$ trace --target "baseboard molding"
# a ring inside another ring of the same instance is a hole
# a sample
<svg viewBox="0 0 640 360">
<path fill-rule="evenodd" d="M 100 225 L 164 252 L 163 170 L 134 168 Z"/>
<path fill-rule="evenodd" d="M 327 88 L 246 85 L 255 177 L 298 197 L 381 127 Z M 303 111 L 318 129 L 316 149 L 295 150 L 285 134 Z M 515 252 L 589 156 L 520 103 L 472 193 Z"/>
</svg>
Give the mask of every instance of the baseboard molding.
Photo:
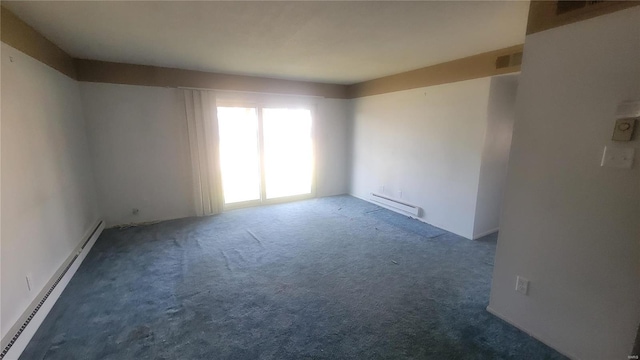
<svg viewBox="0 0 640 360">
<path fill-rule="evenodd" d="M 0 359 L 13 360 L 17 360 L 28 344 L 38 329 L 85 258 L 104 229 L 105 225 L 104 221 L 99 220 L 82 239 L 79 244 L 60 267 L 54 274 L 49 281 L 15 324 L 2 340 L 2 353 L 0 353 Z"/>
<path fill-rule="evenodd" d="M 476 240 L 480 238 L 494 233 L 499 231 L 499 229 L 497 226 L 496 228 L 477 234 L 474 235 L 473 240 Z"/>
<path fill-rule="evenodd" d="M 520 330 L 539 341 L 559 352 L 561 354 L 571 359 L 578 360 L 580 359 L 573 354 L 567 352 L 561 349 L 558 345 L 546 338 L 525 329 L 509 318 L 498 312 L 489 306 L 485 307 L 488 312 Z"/>
</svg>

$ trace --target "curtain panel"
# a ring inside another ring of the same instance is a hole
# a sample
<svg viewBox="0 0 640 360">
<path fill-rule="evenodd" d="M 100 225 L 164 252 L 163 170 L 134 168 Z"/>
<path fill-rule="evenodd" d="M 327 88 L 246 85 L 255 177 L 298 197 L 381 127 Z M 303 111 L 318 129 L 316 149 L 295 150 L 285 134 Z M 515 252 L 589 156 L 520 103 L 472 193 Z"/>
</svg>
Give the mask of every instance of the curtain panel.
<svg viewBox="0 0 640 360">
<path fill-rule="evenodd" d="M 213 215 L 222 212 L 224 202 L 222 189 L 219 152 L 218 129 L 216 105 L 214 93 L 209 91 L 193 90 L 184 90 L 185 107 L 192 169 L 193 188 L 195 212 L 197 216 Z"/>
</svg>

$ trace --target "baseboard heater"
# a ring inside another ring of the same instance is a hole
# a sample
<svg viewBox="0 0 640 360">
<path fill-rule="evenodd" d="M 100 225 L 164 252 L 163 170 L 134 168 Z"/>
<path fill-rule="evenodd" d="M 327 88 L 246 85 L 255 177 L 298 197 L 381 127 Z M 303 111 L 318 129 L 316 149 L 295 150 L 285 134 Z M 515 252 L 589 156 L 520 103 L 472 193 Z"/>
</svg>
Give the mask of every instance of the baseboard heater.
<svg viewBox="0 0 640 360">
<path fill-rule="evenodd" d="M 420 212 L 420 208 L 417 206 L 400 201 L 380 194 L 375 193 L 371 193 L 371 200 L 386 206 L 408 213 L 417 217 Z"/>
<path fill-rule="evenodd" d="M 104 222 L 99 221 L 89 237 L 85 240 L 70 262 L 66 266 L 42 298 L 26 320 L 8 343 L 0 354 L 0 360 L 2 360 L 31 321 L 60 282 L 74 263 L 82 251 L 93 237 Z"/>
</svg>

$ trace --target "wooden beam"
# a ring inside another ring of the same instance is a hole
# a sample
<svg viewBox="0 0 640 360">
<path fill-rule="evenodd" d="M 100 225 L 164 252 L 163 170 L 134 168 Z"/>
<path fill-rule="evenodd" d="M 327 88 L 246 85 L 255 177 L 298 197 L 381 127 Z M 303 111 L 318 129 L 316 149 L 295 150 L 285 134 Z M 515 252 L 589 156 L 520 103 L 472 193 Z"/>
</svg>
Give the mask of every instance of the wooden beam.
<svg viewBox="0 0 640 360">
<path fill-rule="evenodd" d="M 496 68 L 498 58 L 507 55 L 522 53 L 524 45 L 518 45 L 484 53 L 410 71 L 371 80 L 355 84 L 349 86 L 347 92 L 348 98 L 354 98 L 436 85 L 510 73 L 519 72 L 520 68 L 519 61 L 515 64 L 508 63 L 507 67 Z"/>
<path fill-rule="evenodd" d="M 107 83 L 167 87 L 184 87 L 253 92 L 305 95 L 332 98 L 346 98 L 346 85 L 277 79 L 262 77 L 224 74 L 171 68 L 90 60 L 75 59 L 78 81 Z"/>
</svg>

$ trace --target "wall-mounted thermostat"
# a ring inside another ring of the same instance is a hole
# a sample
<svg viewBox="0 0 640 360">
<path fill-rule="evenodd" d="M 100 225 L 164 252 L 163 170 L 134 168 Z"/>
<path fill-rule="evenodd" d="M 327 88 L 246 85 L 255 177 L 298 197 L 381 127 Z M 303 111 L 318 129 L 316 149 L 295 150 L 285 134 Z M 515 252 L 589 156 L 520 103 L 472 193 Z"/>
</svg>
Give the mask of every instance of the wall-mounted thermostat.
<svg viewBox="0 0 640 360">
<path fill-rule="evenodd" d="M 636 119 L 640 117 L 640 101 L 624 101 L 619 104 L 616 111 L 616 121 L 612 138 L 613 141 L 632 141 Z"/>
<path fill-rule="evenodd" d="M 625 119 L 617 119 L 616 121 L 614 130 L 612 138 L 613 141 L 631 141 L 633 135 L 635 124 L 636 118 L 627 118 Z"/>
</svg>

